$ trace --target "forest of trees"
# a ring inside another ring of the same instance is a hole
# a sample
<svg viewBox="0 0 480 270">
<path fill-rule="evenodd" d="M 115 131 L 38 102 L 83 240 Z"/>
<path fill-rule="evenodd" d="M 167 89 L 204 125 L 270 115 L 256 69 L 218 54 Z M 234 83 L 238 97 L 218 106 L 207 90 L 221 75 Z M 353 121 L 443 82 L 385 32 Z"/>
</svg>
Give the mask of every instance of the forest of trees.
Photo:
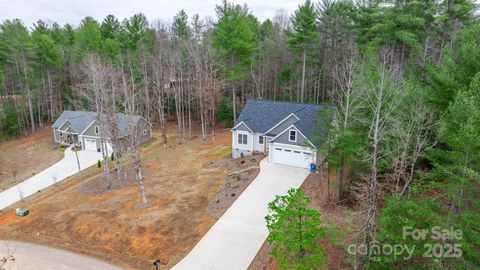
<svg viewBox="0 0 480 270">
<path fill-rule="evenodd" d="M 163 142 L 167 144 L 165 121 L 176 120 L 180 141 L 191 138 L 193 123 L 200 123 L 203 139 L 215 135 L 215 124 L 218 119 L 232 124 L 247 99 L 252 98 L 332 104 L 335 109 L 335 120 L 331 123 L 328 136 L 319 139 L 327 170 L 336 172 L 338 185 L 330 200 L 333 204 L 361 205 L 364 224 L 357 240 L 370 248 L 374 240 L 410 244 L 412 239 L 402 239 L 402 225 L 424 228 L 429 226 L 456 227 L 463 231 L 461 258 L 424 258 L 420 248 L 414 260 L 404 261 L 401 257 L 369 255 L 352 259 L 352 265 L 384 270 L 387 264 L 415 268 L 448 269 L 478 269 L 480 265 L 480 216 L 480 53 L 480 23 L 475 2 L 471 0 L 394 1 L 306 0 L 292 15 L 279 10 L 273 18 L 260 22 L 246 6 L 223 1 L 216 6 L 217 19 L 205 19 L 179 11 L 170 24 L 148 21 L 142 13 L 120 21 L 110 14 L 102 22 L 86 16 L 77 27 L 39 22 L 27 27 L 19 20 L 7 20 L 0 24 L 0 102 L 2 110 L 0 126 L 3 137 L 30 133 L 41 127 L 50 125 L 64 109 L 114 111 L 140 114 L 162 130 Z"/>
</svg>

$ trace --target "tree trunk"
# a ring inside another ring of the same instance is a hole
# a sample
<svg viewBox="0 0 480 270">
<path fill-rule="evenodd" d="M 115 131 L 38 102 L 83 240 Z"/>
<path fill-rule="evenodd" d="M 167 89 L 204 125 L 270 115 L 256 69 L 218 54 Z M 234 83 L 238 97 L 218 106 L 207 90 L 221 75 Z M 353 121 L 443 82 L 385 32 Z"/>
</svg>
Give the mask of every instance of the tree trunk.
<svg viewBox="0 0 480 270">
<path fill-rule="evenodd" d="M 304 101 L 305 87 L 305 78 L 306 60 L 306 48 L 304 48 L 303 53 L 302 70 L 301 88 L 300 98 L 300 102 L 302 102 Z"/>
<path fill-rule="evenodd" d="M 53 94 L 53 89 L 52 85 L 51 72 L 49 68 L 47 68 L 47 79 L 49 91 L 49 95 L 50 111 L 50 120 L 52 124 L 54 121 L 55 111 L 54 107 Z"/>
<path fill-rule="evenodd" d="M 29 112 L 31 125 L 32 132 L 35 132 L 35 123 L 33 109 L 32 95 L 30 87 L 28 80 L 27 68 L 27 64 L 25 58 L 25 56 L 23 56 L 23 66 L 24 72 L 25 86 L 27 91 L 28 105 Z"/>
<path fill-rule="evenodd" d="M 235 82 L 232 82 L 232 98 L 233 112 L 234 124 L 236 121 L 236 95 Z"/>
</svg>

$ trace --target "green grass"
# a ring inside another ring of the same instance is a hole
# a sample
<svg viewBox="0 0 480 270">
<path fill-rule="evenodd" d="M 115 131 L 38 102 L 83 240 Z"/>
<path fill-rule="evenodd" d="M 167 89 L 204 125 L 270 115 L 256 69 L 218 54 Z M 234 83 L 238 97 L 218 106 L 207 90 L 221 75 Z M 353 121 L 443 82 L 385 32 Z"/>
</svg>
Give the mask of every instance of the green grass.
<svg viewBox="0 0 480 270">
<path fill-rule="evenodd" d="M 223 157 L 224 156 L 231 156 L 232 151 L 231 147 L 227 146 L 220 146 L 218 147 L 217 148 L 215 154 Z"/>
</svg>

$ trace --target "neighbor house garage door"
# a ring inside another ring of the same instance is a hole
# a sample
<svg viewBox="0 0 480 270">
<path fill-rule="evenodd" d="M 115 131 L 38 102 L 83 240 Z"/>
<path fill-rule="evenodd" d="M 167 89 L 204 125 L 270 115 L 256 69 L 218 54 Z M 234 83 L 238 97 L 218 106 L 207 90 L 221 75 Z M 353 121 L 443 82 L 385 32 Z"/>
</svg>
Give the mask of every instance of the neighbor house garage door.
<svg viewBox="0 0 480 270">
<path fill-rule="evenodd" d="M 96 140 L 94 139 L 84 139 L 85 145 L 85 150 L 92 151 L 97 151 L 97 147 Z"/>
<path fill-rule="evenodd" d="M 105 145 L 106 145 L 107 149 L 107 153 L 110 154 L 114 151 L 113 150 L 111 143 L 107 141 Z"/>
<path fill-rule="evenodd" d="M 303 149 L 302 150 L 295 148 L 296 149 L 285 147 L 273 146 L 272 157 L 272 163 L 287 165 L 305 168 L 309 168 L 309 166 L 315 159 L 315 154 L 311 150 Z"/>
</svg>

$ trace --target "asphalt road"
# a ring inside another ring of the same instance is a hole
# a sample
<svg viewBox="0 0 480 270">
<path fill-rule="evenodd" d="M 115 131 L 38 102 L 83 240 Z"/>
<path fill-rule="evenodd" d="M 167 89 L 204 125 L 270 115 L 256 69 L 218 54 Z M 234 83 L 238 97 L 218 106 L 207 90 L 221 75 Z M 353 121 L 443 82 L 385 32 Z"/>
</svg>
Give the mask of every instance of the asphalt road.
<svg viewBox="0 0 480 270">
<path fill-rule="evenodd" d="M 44 269 L 65 270 L 120 270 L 120 268 L 92 258 L 66 251 L 38 245 L 20 242 L 0 240 L 0 257 L 1 257 L 11 254 L 15 257 L 15 262 L 9 262 L 3 267 L 7 270 L 42 270 Z"/>
</svg>

